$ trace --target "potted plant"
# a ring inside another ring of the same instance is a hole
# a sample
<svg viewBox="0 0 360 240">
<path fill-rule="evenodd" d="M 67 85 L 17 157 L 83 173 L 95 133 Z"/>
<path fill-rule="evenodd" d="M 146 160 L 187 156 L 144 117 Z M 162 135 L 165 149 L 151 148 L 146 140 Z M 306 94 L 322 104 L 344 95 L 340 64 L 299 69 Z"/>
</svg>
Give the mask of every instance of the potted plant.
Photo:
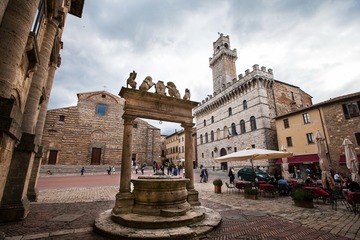
<svg viewBox="0 0 360 240">
<path fill-rule="evenodd" d="M 254 200 L 258 199 L 258 195 L 259 193 L 258 189 L 250 187 L 246 187 L 244 190 L 245 194 L 246 195 L 244 195 L 246 199 L 254 199 Z"/>
<path fill-rule="evenodd" d="M 300 188 L 291 194 L 291 196 L 295 204 L 295 206 L 307 208 L 312 208 L 314 207 L 313 202 L 313 194 L 310 192 Z"/>
<path fill-rule="evenodd" d="M 219 178 L 213 180 L 214 190 L 215 193 L 221 193 L 221 187 L 223 184 L 222 180 Z"/>
</svg>

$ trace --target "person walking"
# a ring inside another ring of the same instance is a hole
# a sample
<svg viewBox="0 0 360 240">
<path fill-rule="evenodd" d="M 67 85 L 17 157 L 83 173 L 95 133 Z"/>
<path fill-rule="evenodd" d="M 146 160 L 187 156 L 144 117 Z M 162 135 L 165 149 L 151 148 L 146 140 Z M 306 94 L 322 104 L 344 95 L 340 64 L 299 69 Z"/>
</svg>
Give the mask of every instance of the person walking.
<svg viewBox="0 0 360 240">
<path fill-rule="evenodd" d="M 85 169 L 83 166 L 80 171 L 82 176 L 83 174 L 84 176 Z"/>
<path fill-rule="evenodd" d="M 232 166 L 229 170 L 228 176 L 230 179 L 230 184 L 234 184 L 235 175 L 235 171 L 233 167 Z"/>
<path fill-rule="evenodd" d="M 204 182 L 205 183 L 207 182 L 208 178 L 208 173 L 206 168 L 203 168 L 200 175 L 200 183 Z"/>
</svg>

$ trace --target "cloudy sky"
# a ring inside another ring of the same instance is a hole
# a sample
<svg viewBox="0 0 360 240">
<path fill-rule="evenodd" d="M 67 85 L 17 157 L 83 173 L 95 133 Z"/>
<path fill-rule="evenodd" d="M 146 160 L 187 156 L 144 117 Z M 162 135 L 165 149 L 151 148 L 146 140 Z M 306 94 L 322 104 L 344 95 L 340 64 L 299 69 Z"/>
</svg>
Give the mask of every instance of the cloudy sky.
<svg viewBox="0 0 360 240">
<path fill-rule="evenodd" d="M 186 87 L 191 90 L 191 100 L 199 102 L 212 92 L 212 73 L 209 67 L 209 59 L 213 53 L 213 43 L 219 37 L 218 32 L 230 36 L 230 48 L 237 48 L 238 59 L 236 63 L 237 76 L 256 64 L 274 69 L 274 79 L 298 86 L 313 97 L 314 104 L 334 97 L 360 91 L 360 0 L 204 0 L 86 0 L 82 19 L 69 15 L 63 36 L 64 48 L 61 52 L 62 63 L 56 74 L 50 100 L 49 109 L 73 106 L 77 104 L 77 93 L 105 90 L 117 96 L 122 86 L 126 86 L 126 81 L 131 71 L 136 70 L 138 86 L 146 76 L 151 76 L 154 81 L 174 81 L 182 96 Z M 181 129 L 179 124 L 164 123 L 160 126 L 156 120 L 150 123 L 160 128 L 165 135 Z"/>
</svg>

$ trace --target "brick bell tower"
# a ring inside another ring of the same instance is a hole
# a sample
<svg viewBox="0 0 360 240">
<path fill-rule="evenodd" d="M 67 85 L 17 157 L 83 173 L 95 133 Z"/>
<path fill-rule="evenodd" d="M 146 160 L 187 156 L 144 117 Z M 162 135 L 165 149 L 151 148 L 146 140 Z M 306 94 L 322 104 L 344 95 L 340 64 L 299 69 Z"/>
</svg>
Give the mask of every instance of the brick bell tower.
<svg viewBox="0 0 360 240">
<path fill-rule="evenodd" d="M 209 59 L 209 65 L 212 70 L 213 80 L 213 92 L 217 92 L 223 88 L 227 86 L 227 84 L 237 77 L 236 73 L 236 69 L 235 62 L 237 59 L 237 53 L 236 49 L 232 50 L 230 48 L 230 39 L 228 35 L 224 37 L 223 33 L 219 33 L 220 37 L 213 44 L 213 57 Z"/>
</svg>

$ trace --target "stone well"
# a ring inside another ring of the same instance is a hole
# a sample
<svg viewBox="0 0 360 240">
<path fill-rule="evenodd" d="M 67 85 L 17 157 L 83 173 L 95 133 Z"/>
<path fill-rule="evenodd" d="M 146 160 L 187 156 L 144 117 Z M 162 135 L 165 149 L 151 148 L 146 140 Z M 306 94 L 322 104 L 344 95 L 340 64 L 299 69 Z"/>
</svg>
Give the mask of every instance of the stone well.
<svg viewBox="0 0 360 240">
<path fill-rule="evenodd" d="M 134 203 L 130 213 L 123 213 L 117 214 L 110 210 L 103 213 L 96 219 L 94 226 L 95 231 L 110 238 L 122 238 L 126 239 L 143 238 L 159 239 L 176 238 L 183 238 L 190 239 L 208 232 L 214 229 L 221 221 L 221 217 L 219 213 L 201 206 L 192 206 L 187 202 L 188 194 L 186 186 L 190 179 L 178 177 L 160 176 L 141 176 L 137 179 L 131 179 L 134 187 L 132 193 L 134 197 Z"/>
<path fill-rule="evenodd" d="M 133 195 L 134 193 L 134 202 L 133 213 L 144 215 L 159 216 L 167 217 L 174 216 L 185 215 L 190 209 L 190 205 L 187 201 L 187 192 L 186 185 L 189 181 L 189 179 L 183 179 L 180 177 L 156 176 L 147 176 L 143 177 L 141 176 L 137 179 L 130 180 L 134 186 Z"/>
</svg>

